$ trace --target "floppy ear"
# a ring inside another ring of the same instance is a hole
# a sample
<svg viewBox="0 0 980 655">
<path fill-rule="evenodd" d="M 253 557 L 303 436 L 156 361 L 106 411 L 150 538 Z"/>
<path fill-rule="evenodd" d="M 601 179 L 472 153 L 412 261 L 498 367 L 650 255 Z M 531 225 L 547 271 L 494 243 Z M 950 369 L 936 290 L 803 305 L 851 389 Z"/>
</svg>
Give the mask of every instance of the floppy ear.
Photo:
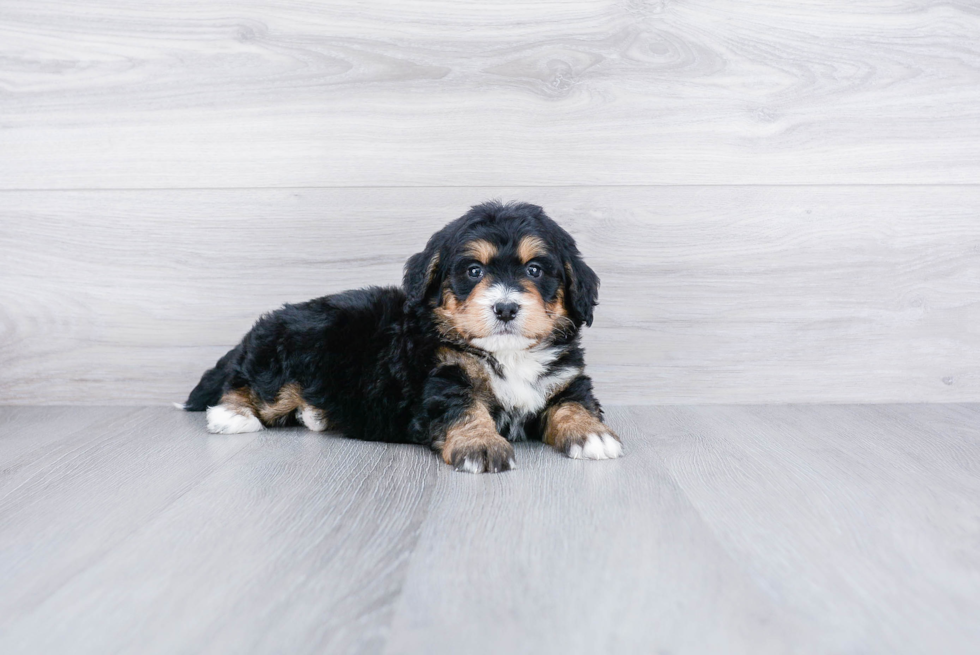
<svg viewBox="0 0 980 655">
<path fill-rule="evenodd" d="M 566 276 L 565 295 L 565 301 L 566 309 L 578 328 L 583 323 L 587 326 L 591 326 L 593 321 L 593 309 L 598 303 L 599 278 L 595 273 L 582 259 L 577 250 L 572 249 L 570 256 L 564 260 L 564 264 Z"/>
<path fill-rule="evenodd" d="M 429 296 L 438 276 L 440 255 L 438 251 L 431 242 L 423 252 L 417 253 L 409 258 L 405 265 L 403 281 L 403 288 L 409 301 L 416 304 L 421 303 Z"/>
</svg>

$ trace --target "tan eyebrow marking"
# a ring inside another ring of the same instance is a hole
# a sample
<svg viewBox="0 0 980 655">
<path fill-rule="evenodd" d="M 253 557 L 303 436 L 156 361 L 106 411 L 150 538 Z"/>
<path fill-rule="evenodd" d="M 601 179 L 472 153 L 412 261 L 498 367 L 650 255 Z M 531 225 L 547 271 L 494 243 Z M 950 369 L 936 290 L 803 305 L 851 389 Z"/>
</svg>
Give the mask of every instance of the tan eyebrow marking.
<svg viewBox="0 0 980 655">
<path fill-rule="evenodd" d="M 464 253 L 474 258 L 483 264 L 487 264 L 497 255 L 497 247 L 488 241 L 482 239 L 478 239 L 467 244 Z"/>
<path fill-rule="evenodd" d="M 543 241 L 538 237 L 529 235 L 522 238 L 518 246 L 518 255 L 524 265 L 534 258 L 546 254 L 547 250 Z"/>
</svg>

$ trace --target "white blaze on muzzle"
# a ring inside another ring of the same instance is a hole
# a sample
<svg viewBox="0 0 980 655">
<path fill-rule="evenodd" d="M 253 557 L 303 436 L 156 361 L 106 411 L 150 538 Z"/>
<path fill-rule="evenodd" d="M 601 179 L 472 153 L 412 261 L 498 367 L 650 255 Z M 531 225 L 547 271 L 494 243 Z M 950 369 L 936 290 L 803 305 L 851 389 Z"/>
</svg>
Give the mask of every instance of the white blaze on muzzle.
<svg viewBox="0 0 980 655">
<path fill-rule="evenodd" d="M 523 290 L 504 283 L 495 283 L 479 298 L 478 302 L 483 308 L 485 321 L 491 336 L 473 340 L 474 345 L 489 351 L 512 350 L 522 350 L 528 348 L 535 341 L 523 336 L 523 330 L 526 313 L 525 308 L 531 300 Z M 516 303 L 520 309 L 514 319 L 507 322 L 499 320 L 493 307 L 499 303 Z"/>
</svg>

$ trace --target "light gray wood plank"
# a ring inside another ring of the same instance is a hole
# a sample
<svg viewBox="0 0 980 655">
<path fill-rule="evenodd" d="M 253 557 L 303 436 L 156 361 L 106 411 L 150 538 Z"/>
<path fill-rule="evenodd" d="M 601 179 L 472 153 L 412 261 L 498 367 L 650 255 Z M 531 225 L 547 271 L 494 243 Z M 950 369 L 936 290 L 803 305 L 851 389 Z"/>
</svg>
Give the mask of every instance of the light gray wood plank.
<svg viewBox="0 0 980 655">
<path fill-rule="evenodd" d="M 64 407 L 50 406 L 45 409 L 23 406 L 7 406 L 0 409 L 0 479 L 40 458 L 47 456 L 55 443 L 75 438 L 76 434 L 105 419 L 107 411 L 104 407 Z M 117 416 L 123 414 L 122 410 L 115 408 L 112 413 Z M 131 412 L 139 411 L 134 408 Z"/>
<path fill-rule="evenodd" d="M 572 461 L 539 444 L 517 449 L 518 470 L 497 476 L 467 476 L 440 469 L 432 507 L 412 561 L 385 653 L 633 653 L 784 653 L 819 637 L 788 613 L 725 550 L 660 463 L 651 411 L 632 418 L 613 408 L 609 422 L 623 437 L 628 454 L 621 460 L 598 462 Z"/>
<path fill-rule="evenodd" d="M 0 184 L 4 188 L 119 188 L 426 185 L 976 183 L 980 177 L 980 14 L 971 2 L 813 2 L 788 5 L 760 0 L 729 5 L 702 0 L 684 3 L 587 1 L 531 3 L 513 0 L 471 5 L 438 1 L 381 3 L 183 0 L 168 3 L 7 0 L 0 12 L 0 153 Z"/>
<path fill-rule="evenodd" d="M 977 518 L 980 513 L 980 412 L 966 408 L 915 406 L 714 407 L 647 409 L 635 411 L 634 420 L 646 420 L 664 464 L 707 525 L 715 532 L 729 554 L 782 606 L 814 628 L 819 639 L 807 644 L 806 652 L 973 653 L 980 638 L 980 551 L 976 550 Z"/>
<path fill-rule="evenodd" d="M 397 284 L 405 258 L 423 247 L 429 233 L 489 196 L 537 202 L 570 231 L 603 281 L 595 326 L 585 333 L 589 367 L 602 397 L 618 403 L 765 402 L 959 402 L 980 400 L 980 249 L 980 187 L 847 187 L 744 187 L 405 189 L 335 189 L 210 191 L 2 192 L 0 201 L 0 403 L 134 404 L 181 401 L 203 371 L 233 345 L 259 315 L 282 304 L 370 284 Z"/>
<path fill-rule="evenodd" d="M 62 443 L 0 486 L 0 651 L 7 653 L 203 652 L 576 653 L 581 652 L 764 653 L 769 652 L 972 653 L 980 636 L 980 554 L 975 547 L 980 509 L 980 405 L 692 406 L 609 408 L 609 422 L 624 436 L 627 452 L 621 461 L 569 461 L 541 445 L 518 446 L 519 469 L 493 477 L 454 473 L 423 448 L 360 442 L 293 429 L 230 437 L 205 435 L 202 415 L 159 409 L 101 408 L 102 420 L 80 428 L 73 444 Z M 0 408 L 0 425 L 21 425 L 35 411 L 38 431 L 63 429 L 50 408 Z"/>
<path fill-rule="evenodd" d="M 394 602 L 429 501 L 437 458 L 425 448 L 353 441 L 298 429 L 272 430 L 255 435 L 218 436 L 205 434 L 202 415 L 155 408 L 143 410 L 141 422 L 105 424 L 99 446 L 56 457 L 59 469 L 46 472 L 46 484 L 21 485 L 14 499 L 0 505 L 5 572 L 0 617 L 0 650 L 6 653 L 205 652 L 378 652 L 383 645 Z"/>
<path fill-rule="evenodd" d="M 976 446 L 980 438 L 980 404 L 951 405 L 905 404 L 876 406 L 867 410 L 872 420 L 887 424 L 898 423 L 902 426 L 891 431 L 877 430 L 876 442 L 885 444 L 901 456 L 914 460 L 917 470 L 926 475 L 939 477 L 943 479 L 974 480 L 980 478 L 980 449 Z M 935 435 L 927 439 L 902 439 L 906 434 L 918 431 Z"/>
<path fill-rule="evenodd" d="M 469 652 L 561 653 L 588 652 L 793 652 L 972 653 L 980 636 L 980 556 L 976 546 L 976 517 L 980 511 L 980 411 L 975 407 L 887 406 L 714 407 L 649 407 L 611 412 L 611 423 L 626 436 L 627 457 L 614 463 L 580 463 L 559 459 L 545 449 L 521 450 L 521 470 L 495 479 L 440 475 L 434 504 L 412 563 L 387 652 Z"/>
<path fill-rule="evenodd" d="M 21 617 L 32 611 L 67 581 L 97 562 L 229 458 L 256 442 L 255 435 L 242 435 L 223 440 L 208 438 L 202 429 L 202 417 L 159 407 L 132 412 L 129 408 L 102 409 L 103 419 L 74 432 L 71 438 L 45 444 L 43 455 L 4 470 L 0 476 L 0 575 L 0 616 L 0 622 Z M 47 409 L 36 408 L 40 420 Z"/>
</svg>

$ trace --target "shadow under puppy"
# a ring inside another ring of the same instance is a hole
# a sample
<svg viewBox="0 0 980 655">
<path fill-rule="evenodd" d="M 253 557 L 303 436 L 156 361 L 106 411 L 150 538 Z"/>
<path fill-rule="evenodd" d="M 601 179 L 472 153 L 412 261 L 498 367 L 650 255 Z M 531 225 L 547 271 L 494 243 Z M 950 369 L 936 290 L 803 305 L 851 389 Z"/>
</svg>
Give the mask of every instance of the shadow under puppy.
<svg viewBox="0 0 980 655">
<path fill-rule="evenodd" d="M 207 427 L 213 433 L 237 433 L 299 423 L 314 431 L 337 430 L 359 439 L 423 444 L 441 452 L 443 459 L 457 469 L 474 473 L 503 471 L 514 467 L 513 440 L 540 439 L 571 458 L 606 459 L 622 455 L 620 439 L 603 423 L 601 406 L 595 398 L 579 341 L 579 328 L 591 324 L 600 280 L 583 261 L 572 237 L 534 204 L 489 202 L 475 207 L 431 236 L 424 250 L 406 262 L 403 286 L 348 291 L 281 308 L 260 318 L 239 344 L 205 373 L 182 409 L 207 412 Z"/>
</svg>

